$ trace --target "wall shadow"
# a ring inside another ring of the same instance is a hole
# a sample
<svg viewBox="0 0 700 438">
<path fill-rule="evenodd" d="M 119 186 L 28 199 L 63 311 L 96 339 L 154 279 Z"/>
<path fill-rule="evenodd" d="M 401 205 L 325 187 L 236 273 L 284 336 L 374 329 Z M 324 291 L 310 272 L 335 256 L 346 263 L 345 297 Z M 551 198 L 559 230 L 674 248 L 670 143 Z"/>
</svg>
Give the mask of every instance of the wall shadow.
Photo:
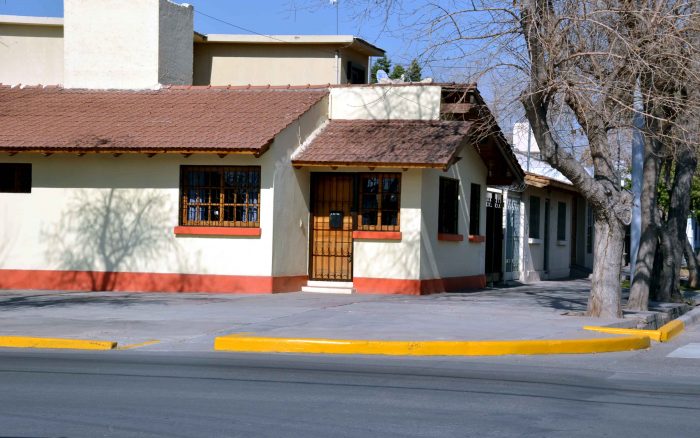
<svg viewBox="0 0 700 438">
<path fill-rule="evenodd" d="M 72 281 L 80 290 L 109 291 L 124 288 L 119 286 L 130 273 L 149 272 L 162 272 L 165 267 L 176 267 L 175 272 L 192 272 L 186 269 L 190 265 L 187 255 L 182 254 L 172 237 L 170 199 L 166 194 L 156 190 L 136 190 L 111 188 L 104 190 L 77 190 L 61 214 L 61 219 L 49 229 L 42 230 L 41 236 L 46 245 L 46 258 L 54 266 L 63 271 L 62 276 L 73 276 Z M 182 274 L 161 274 L 169 276 L 171 284 L 169 290 L 186 291 L 188 284 Z M 138 288 L 142 290 L 154 290 L 155 284 L 144 284 L 150 280 L 140 278 Z"/>
</svg>

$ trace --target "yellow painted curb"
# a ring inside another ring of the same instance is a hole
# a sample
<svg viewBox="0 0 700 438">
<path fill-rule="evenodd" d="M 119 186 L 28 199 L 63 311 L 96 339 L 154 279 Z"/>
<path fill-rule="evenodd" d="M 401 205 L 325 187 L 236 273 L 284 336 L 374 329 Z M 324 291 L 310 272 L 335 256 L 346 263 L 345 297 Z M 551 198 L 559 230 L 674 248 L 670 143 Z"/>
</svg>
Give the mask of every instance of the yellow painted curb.
<svg viewBox="0 0 700 438">
<path fill-rule="evenodd" d="M 53 338 L 27 337 L 20 336 L 0 336 L 0 348 L 28 348 L 51 349 L 71 349 L 94 350 L 110 350 L 116 348 L 118 342 L 110 341 L 82 340 L 73 339 Z"/>
<path fill-rule="evenodd" d="M 597 326 L 584 326 L 583 329 L 593 331 L 611 334 L 628 335 L 646 336 L 658 342 L 667 342 L 683 332 L 685 326 L 683 321 L 676 319 L 668 323 L 656 330 L 647 330 Z"/>
<path fill-rule="evenodd" d="M 235 334 L 215 338 L 214 349 L 218 351 L 261 353 L 297 353 L 330 354 L 393 355 L 422 356 L 485 356 L 510 355 L 578 354 L 597 353 L 635 350 L 649 348 L 651 342 L 647 336 L 629 336 L 610 338 L 559 340 L 515 340 L 493 341 L 403 341 L 326 339 L 306 338 L 277 338 L 246 336 Z"/>
<path fill-rule="evenodd" d="M 115 348 L 118 350 L 125 350 L 143 347 L 152 345 L 160 343 L 160 341 L 158 340 L 151 340 L 143 342 L 131 344 L 123 345 L 119 347 Z"/>
</svg>

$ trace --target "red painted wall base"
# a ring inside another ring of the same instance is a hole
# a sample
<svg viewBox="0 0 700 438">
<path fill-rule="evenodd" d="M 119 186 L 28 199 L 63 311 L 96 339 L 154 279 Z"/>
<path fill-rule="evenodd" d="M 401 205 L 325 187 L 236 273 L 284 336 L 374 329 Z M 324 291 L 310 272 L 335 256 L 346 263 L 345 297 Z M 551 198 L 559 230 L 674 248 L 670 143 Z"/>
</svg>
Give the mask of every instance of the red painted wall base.
<svg viewBox="0 0 700 438">
<path fill-rule="evenodd" d="M 458 291 L 465 290 L 480 289 L 486 287 L 486 279 L 485 275 L 474 275 L 476 276 L 453 277 L 437 279 L 423 280 L 408 280 L 354 277 L 353 284 L 358 293 L 369 294 L 393 294 L 416 295 L 422 295 L 434 293 Z"/>
<path fill-rule="evenodd" d="M 306 284 L 308 276 L 286 276 L 282 277 L 262 276 L 242 276 L 183 274 L 69 271 L 29 270 L 0 270 L 0 289 L 28 289 L 51 290 L 84 291 L 164 292 L 176 292 L 237 293 L 269 293 L 299 291 L 302 285 Z"/>
</svg>

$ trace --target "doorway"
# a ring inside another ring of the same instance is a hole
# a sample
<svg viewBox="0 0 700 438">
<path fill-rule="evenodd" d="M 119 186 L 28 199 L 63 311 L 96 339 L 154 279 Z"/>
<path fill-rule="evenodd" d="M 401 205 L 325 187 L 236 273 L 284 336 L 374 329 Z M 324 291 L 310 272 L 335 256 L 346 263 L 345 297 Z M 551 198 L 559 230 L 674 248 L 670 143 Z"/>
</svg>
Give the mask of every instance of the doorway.
<svg viewBox="0 0 700 438">
<path fill-rule="evenodd" d="M 354 216 L 356 212 L 352 211 L 355 178 L 353 174 L 337 174 L 311 173 L 311 201 L 310 272 L 310 280 L 333 281 L 352 281 L 353 249 L 353 242 Z"/>
<path fill-rule="evenodd" d="M 487 192 L 486 213 L 485 268 L 485 272 L 488 282 L 498 282 L 502 280 L 503 235 L 503 198 L 501 193 Z"/>
</svg>

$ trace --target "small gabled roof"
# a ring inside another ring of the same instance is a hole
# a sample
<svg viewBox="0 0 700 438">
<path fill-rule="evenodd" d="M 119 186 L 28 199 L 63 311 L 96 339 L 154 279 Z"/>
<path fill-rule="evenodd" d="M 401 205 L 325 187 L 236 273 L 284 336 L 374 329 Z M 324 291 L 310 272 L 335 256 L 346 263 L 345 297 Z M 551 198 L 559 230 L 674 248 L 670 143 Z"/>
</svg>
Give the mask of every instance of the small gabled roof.
<svg viewBox="0 0 700 438">
<path fill-rule="evenodd" d="M 265 152 L 277 134 L 303 114 L 328 94 L 328 89 L 293 87 L 275 89 L 265 88 L 203 87 L 171 87 L 158 90 L 127 91 L 107 90 L 90 90 L 32 87 L 21 88 L 0 87 L 0 151 L 53 153 L 60 152 L 162 153 L 167 152 L 194 153 L 247 153 L 259 155 Z"/>
<path fill-rule="evenodd" d="M 292 158 L 292 163 L 297 166 L 349 166 L 394 167 L 447 168 L 457 159 L 457 153 L 465 143 L 473 125 L 471 122 L 428 120 L 331 120 L 311 142 L 300 149 Z"/>
</svg>

